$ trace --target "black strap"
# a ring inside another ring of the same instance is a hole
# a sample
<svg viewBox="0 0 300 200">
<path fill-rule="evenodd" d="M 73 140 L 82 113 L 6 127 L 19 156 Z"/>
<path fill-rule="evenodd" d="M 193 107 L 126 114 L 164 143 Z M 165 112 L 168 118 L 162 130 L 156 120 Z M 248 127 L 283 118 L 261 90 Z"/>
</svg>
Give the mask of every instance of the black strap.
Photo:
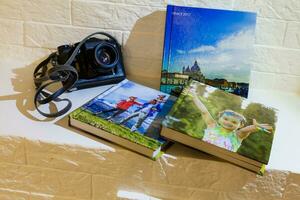
<svg viewBox="0 0 300 200">
<path fill-rule="evenodd" d="M 45 83 L 38 88 L 37 87 L 36 93 L 34 99 L 34 103 L 36 108 L 38 112 L 44 116 L 49 117 L 57 117 L 62 115 L 69 111 L 72 105 L 71 101 L 67 99 L 63 99 L 57 98 L 67 90 L 70 89 L 77 80 L 78 74 L 77 76 L 77 72 L 75 68 L 71 66 L 67 66 L 63 65 L 65 66 L 59 66 L 51 68 L 48 72 L 49 75 L 47 75 L 48 79 L 50 77 L 52 78 L 47 80 L 53 80 L 46 83 Z M 57 102 L 66 101 L 67 105 L 62 109 L 54 113 L 47 113 L 43 112 L 39 109 L 39 105 L 43 104 L 47 104 L 51 102 L 52 101 Z M 46 88 L 53 84 L 55 84 L 60 82 L 62 81 L 66 81 L 61 88 L 52 93 L 45 91 Z M 60 72 L 66 73 L 64 75 L 64 76 L 51 77 L 54 73 L 55 75 Z M 44 79 L 43 77 L 39 77 L 38 84 L 42 84 L 39 81 Z"/>
<path fill-rule="evenodd" d="M 68 99 L 64 99 L 56 98 L 52 100 L 56 102 L 66 101 L 67 103 L 67 105 L 62 109 L 54 113 L 46 113 L 40 110 L 38 105 L 43 103 L 40 103 L 41 97 L 49 98 L 50 94 L 47 92 L 43 91 L 43 89 L 50 85 L 54 83 L 58 82 L 60 81 L 53 81 L 46 84 L 45 84 L 37 90 L 35 95 L 34 98 L 34 103 L 36 108 L 39 113 L 46 117 L 57 117 L 64 114 L 69 111 L 72 105 L 71 101 Z"/>
<path fill-rule="evenodd" d="M 34 103 L 37 110 L 40 114 L 46 117 L 57 117 L 62 115 L 68 112 L 71 108 L 72 104 L 69 99 L 62 99 L 58 97 L 64 93 L 64 92 L 72 88 L 75 83 L 78 79 L 78 74 L 76 69 L 71 65 L 79 51 L 81 47 L 90 37 L 98 34 L 103 35 L 114 41 L 117 45 L 118 43 L 113 37 L 106 33 L 102 32 L 96 32 L 89 35 L 82 40 L 76 47 L 71 55 L 68 59 L 65 64 L 61 65 L 57 65 L 56 61 L 57 59 L 57 52 L 51 53 L 48 58 L 43 61 L 38 65 L 34 71 L 34 83 L 36 87 L 36 93 L 34 97 Z M 53 113 L 45 113 L 39 109 L 39 105 L 52 103 L 52 101 L 57 102 L 67 101 L 67 105 L 64 108 Z M 63 87 L 59 89 L 52 93 L 45 90 L 48 87 L 53 84 L 59 83 L 60 82 L 64 82 Z M 53 67 L 49 69 L 48 68 L 49 63 L 51 63 Z"/>
</svg>

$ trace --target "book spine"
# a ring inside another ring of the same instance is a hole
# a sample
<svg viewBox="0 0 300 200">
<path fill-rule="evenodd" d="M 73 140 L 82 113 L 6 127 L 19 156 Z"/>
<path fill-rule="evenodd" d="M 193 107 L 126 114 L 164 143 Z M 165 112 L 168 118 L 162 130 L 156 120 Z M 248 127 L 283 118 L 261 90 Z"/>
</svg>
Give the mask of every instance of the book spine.
<svg viewBox="0 0 300 200">
<path fill-rule="evenodd" d="M 173 23 L 173 14 L 174 6 L 170 5 L 167 6 L 166 18 L 165 27 L 164 46 L 163 53 L 162 68 L 162 72 L 165 71 L 169 72 L 170 57 L 171 49 L 171 45 L 172 39 L 171 39 Z M 164 92 L 168 92 L 161 87 L 160 86 L 160 90 Z M 168 83 L 168 79 L 166 76 L 166 83 Z"/>
</svg>

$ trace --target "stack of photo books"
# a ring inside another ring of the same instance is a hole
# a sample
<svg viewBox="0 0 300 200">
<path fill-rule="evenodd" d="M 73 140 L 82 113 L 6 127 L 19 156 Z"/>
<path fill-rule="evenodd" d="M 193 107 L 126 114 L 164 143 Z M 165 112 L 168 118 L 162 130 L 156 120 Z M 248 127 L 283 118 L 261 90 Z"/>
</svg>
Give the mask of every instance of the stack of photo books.
<svg viewBox="0 0 300 200">
<path fill-rule="evenodd" d="M 258 173 L 262 173 L 264 169 L 264 165 L 268 163 L 274 135 L 275 125 L 277 119 L 276 110 L 259 103 L 252 102 L 244 98 L 224 91 L 197 81 L 191 81 L 185 88 L 174 104 L 175 98 L 172 96 L 127 80 L 122 81 L 122 82 L 96 97 L 71 113 L 69 116 L 71 126 L 77 127 L 90 133 L 96 135 L 154 159 L 160 156 L 162 151 L 167 145 L 169 140 L 175 141 L 211 154 Z"/>
<path fill-rule="evenodd" d="M 247 101 L 251 65 L 250 60 L 254 37 L 256 18 L 255 13 L 174 6 L 167 7 L 164 47 L 160 91 L 126 80 L 121 82 L 107 91 L 99 95 L 71 113 L 69 117 L 70 125 L 96 135 L 154 159 L 160 156 L 171 140 L 178 142 L 211 154 L 258 173 L 262 173 L 265 165 L 269 160 L 277 117 L 276 110 L 261 104 Z"/>
</svg>

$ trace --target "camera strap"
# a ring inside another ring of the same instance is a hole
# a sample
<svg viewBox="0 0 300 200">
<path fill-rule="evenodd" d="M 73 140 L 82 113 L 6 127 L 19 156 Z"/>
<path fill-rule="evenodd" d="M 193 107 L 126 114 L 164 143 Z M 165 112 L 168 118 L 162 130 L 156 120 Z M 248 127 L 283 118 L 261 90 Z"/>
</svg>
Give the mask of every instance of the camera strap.
<svg viewBox="0 0 300 200">
<path fill-rule="evenodd" d="M 48 70 L 48 64 L 56 59 L 56 53 L 52 53 L 48 58 L 38 65 L 34 71 L 34 81 L 36 88 L 36 92 L 34 98 L 34 103 L 36 108 L 39 113 L 46 117 L 57 117 L 62 115 L 69 111 L 72 105 L 71 101 L 68 99 L 62 99 L 58 97 L 66 91 L 66 90 L 70 89 L 77 80 L 78 76 L 77 72 L 75 68 L 69 65 L 58 65 Z M 64 108 L 53 113 L 45 113 L 39 109 L 39 105 L 51 103 L 52 101 L 57 102 L 66 101 L 67 105 Z M 52 93 L 46 90 L 50 85 L 58 83 L 64 81 L 63 87 L 59 89 Z"/>
<path fill-rule="evenodd" d="M 107 37 L 114 41 L 118 45 L 117 41 L 113 37 L 106 33 L 102 32 L 96 32 L 89 35 L 82 40 L 76 47 L 69 58 L 64 64 L 60 65 L 57 64 L 57 52 L 52 53 L 43 61 L 35 68 L 33 76 L 34 78 L 34 83 L 36 88 L 36 92 L 34 98 L 34 103 L 37 110 L 40 114 L 46 117 L 57 117 L 62 115 L 68 112 L 71 108 L 72 104 L 69 99 L 63 99 L 58 97 L 63 94 L 63 93 L 72 88 L 75 83 L 78 79 L 78 74 L 76 69 L 71 65 L 79 51 L 81 46 L 92 36 L 99 34 Z M 62 109 L 52 113 L 46 113 L 39 109 L 39 105 L 47 104 L 55 102 L 61 102 L 64 101 L 68 104 Z M 62 81 L 64 86 L 54 92 L 50 92 L 46 90 L 49 86 L 58 83 Z M 52 68 L 48 68 L 50 62 L 53 67 Z"/>
</svg>

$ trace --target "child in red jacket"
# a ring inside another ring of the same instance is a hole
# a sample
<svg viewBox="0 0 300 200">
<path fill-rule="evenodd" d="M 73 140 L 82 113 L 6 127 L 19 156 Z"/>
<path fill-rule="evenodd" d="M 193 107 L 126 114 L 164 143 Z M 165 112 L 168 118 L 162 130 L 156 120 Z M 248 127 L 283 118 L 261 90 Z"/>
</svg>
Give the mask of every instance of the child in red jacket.
<svg viewBox="0 0 300 200">
<path fill-rule="evenodd" d="M 136 105 L 140 106 L 143 104 L 140 104 L 140 103 L 136 101 L 137 97 L 131 96 L 126 100 L 122 100 L 116 104 L 116 107 L 108 110 L 102 111 L 101 111 L 95 114 L 97 115 L 101 113 L 114 112 L 114 114 L 113 114 L 107 118 L 105 119 L 109 119 L 108 120 L 113 118 L 128 110 L 131 106 Z"/>
</svg>

